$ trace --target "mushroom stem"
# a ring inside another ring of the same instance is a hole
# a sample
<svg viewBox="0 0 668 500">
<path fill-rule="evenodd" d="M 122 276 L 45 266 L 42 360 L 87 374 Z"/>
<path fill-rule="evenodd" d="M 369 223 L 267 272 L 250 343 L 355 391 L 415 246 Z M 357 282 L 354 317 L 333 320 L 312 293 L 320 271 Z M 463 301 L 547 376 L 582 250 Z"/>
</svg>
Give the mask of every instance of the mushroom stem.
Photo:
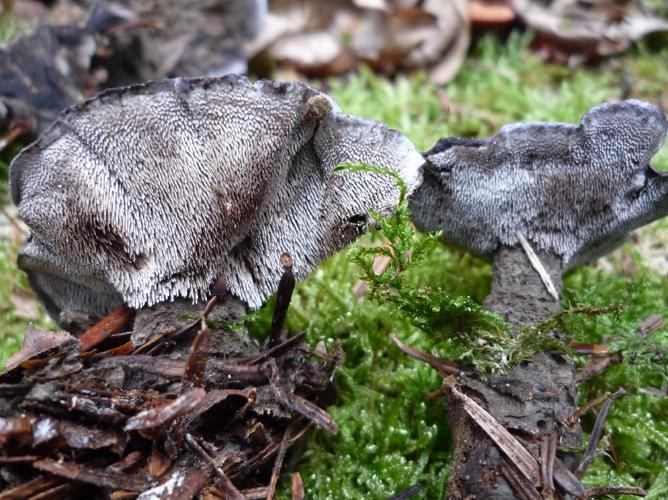
<svg viewBox="0 0 668 500">
<path fill-rule="evenodd" d="M 642 101 L 631 100 L 593 107 L 577 125 L 533 122 L 506 126 L 495 136 L 479 140 L 445 138 L 424 155 L 423 182 L 408 198 L 416 226 L 427 231 L 441 230 L 447 240 L 494 261 L 494 274 L 491 292 L 484 307 L 499 314 L 512 324 L 517 334 L 526 332 L 525 326 L 538 324 L 560 312 L 561 272 L 602 256 L 624 241 L 632 230 L 666 215 L 668 207 L 668 176 L 651 167 L 650 160 L 662 145 L 668 131 L 668 121 L 660 109 Z M 458 380 L 460 388 L 537 457 L 541 442 L 559 435 L 561 447 L 579 447 L 582 433 L 579 425 L 567 428 L 561 423 L 574 413 L 577 396 L 573 366 L 563 354 L 540 351 L 508 372 L 482 381 L 478 373 L 463 373 Z M 506 463 L 493 442 L 480 432 L 478 424 L 462 409 L 460 401 L 446 395 L 454 440 L 455 456 L 447 498 L 493 498 L 497 500 L 531 496 L 541 481 L 526 484 L 515 479 L 513 459 Z M 573 454 L 558 453 L 551 473 L 546 467 L 542 497 L 585 497 L 585 487 L 572 471 L 577 463 Z M 551 492 L 552 475 L 557 492 Z M 548 335 L 563 335 L 555 330 Z"/>
<path fill-rule="evenodd" d="M 494 258 L 493 280 L 491 293 L 485 300 L 485 308 L 504 316 L 507 321 L 514 325 L 531 324 L 538 323 L 547 319 L 560 311 L 560 303 L 556 301 L 545 285 L 539 274 L 534 268 L 524 250 L 520 247 L 504 247 L 498 251 Z M 549 275 L 557 293 L 561 295 L 562 286 L 561 273 L 561 260 L 553 254 L 542 252 L 536 252 L 541 264 Z"/>
<path fill-rule="evenodd" d="M 532 359 L 504 375 L 492 376 L 487 384 L 474 374 L 463 375 L 459 381 L 464 392 L 477 395 L 484 408 L 521 441 L 525 447 L 538 456 L 541 441 L 554 434 L 560 436 L 562 445 L 574 447 L 580 443 L 582 434 L 578 423 L 571 428 L 564 428 L 559 421 L 576 411 L 576 394 L 573 365 L 560 354 L 537 353 Z M 448 398 L 447 402 L 455 441 L 455 452 L 452 478 L 446 498 L 465 498 L 471 495 L 501 499 L 513 499 L 518 497 L 517 485 L 499 473 L 504 471 L 504 459 L 494 443 L 481 432 L 477 423 L 468 418 L 458 402 Z M 503 316 L 518 330 L 523 326 L 544 321 L 560 311 L 560 305 L 547 288 L 522 246 L 500 248 L 495 255 L 492 289 L 485 302 L 486 308 Z M 542 266 L 560 295 L 562 288 L 562 261 L 552 253 L 536 252 Z M 560 458 L 569 469 L 576 465 L 575 457 L 560 454 Z M 498 478 L 488 483 L 479 478 Z"/>
</svg>

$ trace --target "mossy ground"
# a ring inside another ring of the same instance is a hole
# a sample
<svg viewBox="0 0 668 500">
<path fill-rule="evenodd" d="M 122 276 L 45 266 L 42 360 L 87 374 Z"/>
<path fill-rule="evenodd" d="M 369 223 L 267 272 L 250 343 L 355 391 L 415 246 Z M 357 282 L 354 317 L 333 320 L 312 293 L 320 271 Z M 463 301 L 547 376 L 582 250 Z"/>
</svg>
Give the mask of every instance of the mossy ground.
<svg viewBox="0 0 668 500">
<path fill-rule="evenodd" d="M 342 343 L 347 358 L 336 379 L 340 403 L 329 409 L 341 429 L 336 437 L 318 431 L 312 432 L 307 450 L 295 467 L 301 472 L 309 498 L 384 498 L 418 482 L 425 487 L 418 498 L 440 498 L 447 480 L 451 445 L 445 410 L 437 394 L 441 379 L 426 365 L 403 355 L 388 338 L 391 332 L 413 347 L 429 350 L 436 345 L 444 359 L 462 355 L 460 351 L 449 348 L 447 325 L 440 332 L 419 329 L 405 317 L 371 300 L 354 298 L 353 287 L 359 273 L 346 250 L 323 264 L 309 279 L 298 286 L 288 315 L 291 332 L 307 330 L 309 342 Z M 504 124 L 523 120 L 576 121 L 593 105 L 621 97 L 624 72 L 633 82 L 632 96 L 668 105 L 668 40 L 638 47 L 630 53 L 593 68 L 572 69 L 541 63 L 528 49 L 529 37 L 516 35 L 503 42 L 490 38 L 481 39 L 456 80 L 445 88 L 432 87 L 419 74 L 386 81 L 365 70 L 343 81 L 327 81 L 328 88 L 345 112 L 382 121 L 406 134 L 421 151 L 430 148 L 440 137 L 458 135 L 475 137 L 492 134 Z M 612 344 L 625 352 L 625 361 L 581 389 L 582 402 L 607 389 L 626 388 L 630 395 L 614 403 L 607 425 L 608 453 L 601 453 L 586 479 L 589 484 L 638 485 L 649 489 L 653 499 L 668 498 L 668 398 L 654 396 L 649 388 L 660 389 L 668 384 L 667 368 L 668 332 L 666 325 L 651 335 L 651 342 L 638 339 L 633 332 L 648 314 L 664 314 L 668 303 L 668 281 L 634 245 L 628 244 L 604 262 L 577 270 L 566 277 L 564 305 L 625 306 L 621 313 L 595 316 L 567 317 L 566 328 L 577 340 Z M 491 288 L 491 266 L 461 251 L 438 245 L 429 250 L 420 264 L 408 271 L 407 282 L 442 289 L 452 297 L 467 296 L 480 303 Z M 0 364 L 16 349 L 27 322 L 17 317 L 9 299 L 13 290 L 26 284 L 14 266 L 16 247 L 0 243 Z M 668 223 L 662 221 L 640 231 L 640 242 L 668 243 Z M 271 304 L 253 317 L 249 327 L 256 332 L 266 331 Z M 653 164 L 668 171 L 668 148 L 663 147 Z M 6 177 L 6 163 L 0 163 L 0 170 Z"/>
</svg>

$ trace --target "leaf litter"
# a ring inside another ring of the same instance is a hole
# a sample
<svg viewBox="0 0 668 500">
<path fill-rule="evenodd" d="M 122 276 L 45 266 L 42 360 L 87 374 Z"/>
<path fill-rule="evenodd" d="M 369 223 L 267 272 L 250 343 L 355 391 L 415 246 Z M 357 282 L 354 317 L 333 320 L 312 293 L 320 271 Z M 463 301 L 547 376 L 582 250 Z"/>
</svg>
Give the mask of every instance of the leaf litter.
<svg viewBox="0 0 668 500">
<path fill-rule="evenodd" d="M 299 335 L 288 338 L 273 329 L 273 347 L 263 346 L 247 338 L 244 331 L 208 321 L 208 312 L 235 299 L 215 296 L 194 322 L 170 335 L 155 329 L 149 350 L 127 345 L 131 334 L 125 331 L 133 319 L 123 310 L 115 312 L 78 338 L 62 332 L 27 331 L 25 346 L 13 359 L 5 373 L 0 376 L 0 471 L 3 491 L 0 498 L 67 498 L 73 495 L 104 495 L 116 499 L 134 497 L 143 499 L 228 498 L 271 498 L 288 451 L 314 425 L 336 434 L 338 428 L 330 415 L 320 407 L 333 400 L 332 374 L 343 358 L 340 347 L 315 354 Z M 304 485 L 294 478 L 296 498 Z"/>
</svg>

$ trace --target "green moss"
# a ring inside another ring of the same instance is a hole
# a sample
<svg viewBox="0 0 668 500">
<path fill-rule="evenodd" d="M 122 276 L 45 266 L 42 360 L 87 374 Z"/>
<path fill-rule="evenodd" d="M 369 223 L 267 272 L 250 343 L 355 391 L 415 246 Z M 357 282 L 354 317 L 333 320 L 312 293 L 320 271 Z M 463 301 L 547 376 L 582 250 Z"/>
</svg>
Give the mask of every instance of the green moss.
<svg viewBox="0 0 668 500">
<path fill-rule="evenodd" d="M 6 43 L 26 29 L 31 24 L 10 15 L 4 15 L 0 14 L 0 44 Z"/>
<path fill-rule="evenodd" d="M 597 377 L 583 386 L 580 392 L 581 401 L 585 402 L 605 390 L 613 391 L 623 386 L 630 394 L 614 402 L 607 421 L 608 453 L 602 453 L 586 479 L 589 484 L 639 485 L 656 490 L 660 487 L 660 474 L 664 474 L 668 463 L 668 397 L 655 395 L 668 387 L 668 328 L 664 326 L 644 338 L 635 334 L 641 321 L 651 314 L 664 315 L 668 301 L 668 280 L 643 263 L 637 253 L 634 258 L 639 268 L 630 276 L 625 276 L 620 262 L 610 270 L 587 266 L 574 272 L 566 280 L 566 297 L 569 304 L 587 303 L 596 306 L 604 306 L 616 303 L 624 304 L 624 309 L 615 314 L 602 315 L 585 319 L 573 317 L 566 319 L 566 328 L 575 340 L 603 344 L 623 354 L 623 361 L 607 370 L 604 376 Z M 635 249 L 628 244 L 623 251 L 633 254 Z M 585 427 L 590 429 L 593 422 L 590 417 Z"/>
</svg>

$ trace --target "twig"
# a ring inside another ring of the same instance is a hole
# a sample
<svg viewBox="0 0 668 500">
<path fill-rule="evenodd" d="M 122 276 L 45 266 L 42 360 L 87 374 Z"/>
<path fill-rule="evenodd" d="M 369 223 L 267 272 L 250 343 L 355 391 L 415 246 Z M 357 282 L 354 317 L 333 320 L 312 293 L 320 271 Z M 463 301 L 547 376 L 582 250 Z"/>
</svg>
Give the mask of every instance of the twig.
<svg viewBox="0 0 668 500">
<path fill-rule="evenodd" d="M 271 444 L 267 445 L 263 451 L 257 454 L 234 471 L 236 476 L 240 475 L 242 473 L 247 472 L 256 468 L 267 458 L 271 456 L 278 451 L 279 444 L 272 442 Z M 306 421 L 304 427 L 294 434 L 287 445 L 291 446 L 300 439 L 302 438 L 305 433 L 309 430 L 312 425 L 311 422 Z M 300 419 L 295 422 L 298 423 L 302 420 Z"/>
<path fill-rule="evenodd" d="M 80 485 L 70 482 L 69 483 L 61 484 L 47 490 L 39 493 L 30 497 L 30 500 L 56 500 L 64 498 L 77 498 L 76 492 L 80 489 Z M 136 497 L 136 493 L 133 493 L 133 497 Z"/>
<path fill-rule="evenodd" d="M 559 302 L 560 298 L 555 286 L 549 274 L 544 267 L 542 263 L 527 240 L 525 238 L 522 233 L 518 231 L 516 235 L 532 266 L 536 270 L 540 277 L 549 294 L 553 297 L 555 301 Z"/>
<path fill-rule="evenodd" d="M 137 19 L 129 20 L 118 24 L 104 30 L 104 33 L 109 35 L 121 33 L 139 28 L 148 28 L 156 30 L 164 30 L 165 28 L 164 23 L 157 19 L 147 18 L 139 18 Z"/>
<path fill-rule="evenodd" d="M 590 358 L 576 374 L 574 380 L 576 385 L 580 385 L 590 379 L 604 372 L 611 365 L 621 362 L 623 357 L 618 353 L 611 353 L 603 356 L 598 356 Z"/>
<path fill-rule="evenodd" d="M 208 359 L 211 334 L 211 330 L 204 328 L 198 332 L 192 344 L 190 353 L 187 358 L 182 381 L 181 394 L 182 394 L 193 388 L 201 388 L 203 384 L 204 373 Z"/>
<path fill-rule="evenodd" d="M 175 342 L 199 326 L 202 330 L 206 328 L 206 319 L 213 308 L 220 299 L 220 295 L 214 294 L 205 306 L 202 312 L 195 320 L 178 330 L 172 329 L 165 330 L 157 333 L 144 343 L 133 351 L 134 356 L 145 352 L 148 354 L 154 354 L 166 344 L 162 341 L 169 339 Z"/>
<path fill-rule="evenodd" d="M 283 463 L 288 446 L 288 443 L 294 427 L 294 422 L 292 422 L 285 431 L 282 439 L 280 445 L 272 471 L 271 479 L 266 497 L 267 500 L 271 500 L 274 496 L 275 490 Z"/>
<path fill-rule="evenodd" d="M 582 478 L 591 464 L 595 457 L 598 444 L 601 438 L 605 420 L 606 419 L 611 405 L 614 400 L 626 394 L 625 388 L 620 388 L 607 399 L 596 419 L 588 445 L 588 446 L 582 459 L 575 472 L 576 476 Z"/>
<path fill-rule="evenodd" d="M 268 487 L 258 487 L 246 489 L 241 492 L 246 500 L 262 500 L 266 498 Z"/>
<path fill-rule="evenodd" d="M 307 332 L 302 332 L 291 337 L 285 341 L 265 351 L 261 354 L 255 357 L 250 359 L 248 362 L 249 365 L 255 365 L 260 363 L 272 357 L 276 356 L 284 351 L 289 349 L 302 340 L 305 336 Z"/>
<path fill-rule="evenodd" d="M 221 482 L 222 490 L 226 498 L 233 500 L 244 500 L 245 498 L 223 471 L 200 445 L 192 434 L 187 433 L 185 437 L 186 443 L 193 452 L 210 466 Z"/>
<path fill-rule="evenodd" d="M 338 434 L 338 427 L 332 416 L 313 403 L 296 394 L 291 394 L 287 406 L 292 410 L 298 413 L 312 422 L 317 426 L 333 434 Z"/>
<path fill-rule="evenodd" d="M 24 134 L 30 131 L 30 127 L 24 121 L 20 121 L 11 125 L 8 131 L 4 136 L 0 138 L 0 152 L 2 151 L 11 144 L 19 137 Z"/>
<path fill-rule="evenodd" d="M 199 319 L 201 321 L 206 319 L 213 308 L 218 301 L 220 297 L 220 295 L 216 294 L 211 297 L 207 303 Z"/>
<path fill-rule="evenodd" d="M 588 412 L 593 408 L 605 400 L 610 396 L 610 392 L 607 391 L 602 394 L 584 404 L 582 407 L 578 409 L 564 421 L 564 424 L 569 427 L 573 425 L 578 422 L 581 417 Z"/>
<path fill-rule="evenodd" d="M 338 434 L 338 426 L 331 416 L 324 410 L 309 401 L 298 395 L 285 390 L 283 387 L 283 381 L 278 369 L 275 359 L 271 358 L 268 362 L 271 372 L 270 379 L 271 385 L 277 398 L 284 407 L 299 414 L 307 419 L 320 428 L 324 429 L 333 434 Z"/>
<path fill-rule="evenodd" d="M 558 436 L 556 432 L 544 438 L 541 442 L 540 448 L 541 456 L 541 475 L 543 487 L 543 492 L 549 497 L 551 497 L 555 490 L 554 483 L 554 465 L 556 456 Z"/>
<path fill-rule="evenodd" d="M 162 405 L 149 408 L 140 412 L 128 419 L 124 427 L 124 431 L 129 431 L 149 429 L 160 427 L 196 409 L 204 400 L 206 396 L 206 392 L 200 388 L 194 388 L 182 393 L 177 398 Z"/>
<path fill-rule="evenodd" d="M 4 491 L 0 492 L 0 500 L 12 500 L 20 498 L 27 498 L 49 489 L 60 484 L 62 480 L 53 476 L 47 477 L 39 477 L 11 488 L 6 488 Z"/>
<path fill-rule="evenodd" d="M 292 270 L 293 264 L 293 260 L 290 254 L 286 252 L 281 255 L 281 264 L 284 270 L 278 286 L 276 304 L 273 313 L 271 327 L 269 335 L 269 346 L 273 347 L 279 342 L 282 329 L 295 285 L 295 278 Z"/>
<path fill-rule="evenodd" d="M 511 487 L 518 495 L 523 500 L 543 500 L 543 496 L 539 492 L 532 484 L 528 483 L 524 477 L 520 477 L 517 472 L 517 469 L 509 465 L 506 460 L 502 460 L 500 467 L 502 473 Z"/>
<path fill-rule="evenodd" d="M 584 355 L 588 355 L 603 356 L 609 353 L 608 348 L 604 346 L 599 344 L 585 343 L 569 342 L 568 347 L 573 350 L 574 354 Z"/>
<path fill-rule="evenodd" d="M 587 497 L 595 496 L 618 495 L 631 495 L 643 497 L 647 496 L 647 492 L 641 488 L 635 487 L 595 487 L 587 490 Z"/>
<path fill-rule="evenodd" d="M 143 344 L 137 347 L 132 351 L 131 355 L 140 355 L 145 352 L 150 354 L 156 346 L 164 339 L 180 331 L 170 327 L 157 332 L 152 336 Z M 190 330 L 198 325 L 188 325 L 186 328 Z"/>
<path fill-rule="evenodd" d="M 388 500 L 405 500 L 420 492 L 424 487 L 420 484 L 414 484 L 402 491 L 389 497 Z"/>
<path fill-rule="evenodd" d="M 391 333 L 390 336 L 391 340 L 405 353 L 412 357 L 425 362 L 431 365 L 435 369 L 444 377 L 452 375 L 456 375 L 460 373 L 460 369 L 448 362 L 437 357 L 412 348 L 402 343 L 395 334 Z"/>
</svg>

